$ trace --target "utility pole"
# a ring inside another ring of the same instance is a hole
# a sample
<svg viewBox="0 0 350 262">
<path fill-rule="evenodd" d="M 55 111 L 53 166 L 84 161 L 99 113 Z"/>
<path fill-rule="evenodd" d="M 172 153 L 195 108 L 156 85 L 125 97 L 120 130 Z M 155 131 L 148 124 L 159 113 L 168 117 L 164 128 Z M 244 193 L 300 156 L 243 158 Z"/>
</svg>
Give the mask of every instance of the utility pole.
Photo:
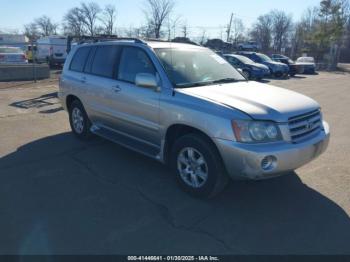
<svg viewBox="0 0 350 262">
<path fill-rule="evenodd" d="M 231 41 L 230 40 L 231 30 L 233 19 L 234 14 L 232 12 L 231 16 L 230 21 L 228 25 L 227 32 L 227 42 Z"/>
</svg>

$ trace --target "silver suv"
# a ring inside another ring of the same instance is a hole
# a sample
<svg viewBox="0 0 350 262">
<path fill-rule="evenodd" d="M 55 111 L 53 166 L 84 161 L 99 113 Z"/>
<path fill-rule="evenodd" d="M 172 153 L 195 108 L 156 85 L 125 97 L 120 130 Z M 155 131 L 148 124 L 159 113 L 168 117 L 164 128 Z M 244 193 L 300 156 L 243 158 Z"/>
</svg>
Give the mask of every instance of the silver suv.
<svg viewBox="0 0 350 262">
<path fill-rule="evenodd" d="M 144 41 L 135 39 L 77 45 L 67 58 L 60 81 L 59 96 L 63 106 L 68 111 L 72 131 L 79 138 L 87 140 L 93 133 L 162 162 L 170 165 L 183 189 L 195 195 L 203 197 L 211 197 L 222 191 L 229 179 L 264 179 L 274 177 L 296 169 L 311 161 L 325 151 L 328 145 L 330 133 L 328 124 L 323 121 L 319 104 L 305 96 L 294 92 L 260 83 L 247 81 L 239 72 L 222 58 L 208 49 L 196 45 L 151 41 Z"/>
</svg>

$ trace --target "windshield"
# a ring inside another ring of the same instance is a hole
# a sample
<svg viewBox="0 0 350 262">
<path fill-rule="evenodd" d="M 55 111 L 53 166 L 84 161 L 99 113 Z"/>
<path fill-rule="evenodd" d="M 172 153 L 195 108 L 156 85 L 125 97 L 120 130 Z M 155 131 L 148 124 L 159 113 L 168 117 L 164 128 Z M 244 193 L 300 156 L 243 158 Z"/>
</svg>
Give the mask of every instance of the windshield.
<svg viewBox="0 0 350 262">
<path fill-rule="evenodd" d="M 177 87 L 188 87 L 213 84 L 214 83 L 223 83 L 239 81 L 247 81 L 244 77 L 222 57 L 207 49 L 190 49 L 171 48 L 167 49 L 154 49 L 164 67 L 172 83 Z"/>
<path fill-rule="evenodd" d="M 19 53 L 17 54 L 23 53 L 21 49 L 20 48 L 4 47 L 0 47 L 0 53 Z"/>
<path fill-rule="evenodd" d="M 255 62 L 250 59 L 244 56 L 237 55 L 233 56 L 236 58 L 241 62 L 245 64 L 252 64 Z"/>
<path fill-rule="evenodd" d="M 267 62 L 268 62 L 272 61 L 272 59 L 266 55 L 262 54 L 256 54 L 262 61 Z"/>
</svg>

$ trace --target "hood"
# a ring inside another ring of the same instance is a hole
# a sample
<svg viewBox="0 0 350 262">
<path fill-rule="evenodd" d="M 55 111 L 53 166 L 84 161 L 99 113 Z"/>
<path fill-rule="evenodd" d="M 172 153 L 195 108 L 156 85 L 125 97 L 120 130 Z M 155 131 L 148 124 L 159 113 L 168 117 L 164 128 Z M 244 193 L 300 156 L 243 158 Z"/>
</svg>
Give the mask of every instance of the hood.
<svg viewBox="0 0 350 262">
<path fill-rule="evenodd" d="M 179 92 L 204 99 L 214 101 L 217 103 L 239 110 L 258 120 L 270 120 L 283 123 L 288 121 L 289 118 L 295 116 L 315 110 L 319 108 L 318 103 L 306 96 L 289 90 L 256 82 L 238 82 L 228 84 L 207 86 L 182 89 L 177 89 Z"/>
<path fill-rule="evenodd" d="M 270 65 L 286 66 L 288 65 L 285 64 L 280 62 L 272 61 L 266 61 L 263 63 Z"/>
<path fill-rule="evenodd" d="M 256 67 L 262 69 L 269 69 L 266 65 L 258 63 L 251 63 L 247 64 L 247 65 Z"/>
</svg>

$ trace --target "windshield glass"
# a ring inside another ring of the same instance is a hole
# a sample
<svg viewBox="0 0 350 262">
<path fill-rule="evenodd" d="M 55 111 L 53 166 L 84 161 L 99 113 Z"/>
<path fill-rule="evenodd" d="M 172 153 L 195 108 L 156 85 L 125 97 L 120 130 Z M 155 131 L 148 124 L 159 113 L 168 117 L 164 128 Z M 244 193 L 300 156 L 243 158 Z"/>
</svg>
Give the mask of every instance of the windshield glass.
<svg viewBox="0 0 350 262">
<path fill-rule="evenodd" d="M 0 53 L 16 53 L 20 54 L 18 53 L 23 53 L 21 49 L 20 48 L 4 47 L 0 47 Z"/>
<path fill-rule="evenodd" d="M 267 62 L 272 61 L 272 59 L 266 55 L 262 54 L 256 54 L 262 61 Z"/>
<path fill-rule="evenodd" d="M 255 62 L 250 59 L 244 56 L 236 55 L 234 56 L 232 57 L 235 57 L 237 59 L 241 62 L 245 64 L 252 64 Z"/>
<path fill-rule="evenodd" d="M 246 81 L 244 77 L 222 57 L 207 49 L 194 49 L 190 48 L 188 49 L 172 48 L 166 49 L 154 49 L 164 67 L 172 83 L 177 87 L 187 87 L 211 84 L 214 83 L 224 82 Z"/>
</svg>

